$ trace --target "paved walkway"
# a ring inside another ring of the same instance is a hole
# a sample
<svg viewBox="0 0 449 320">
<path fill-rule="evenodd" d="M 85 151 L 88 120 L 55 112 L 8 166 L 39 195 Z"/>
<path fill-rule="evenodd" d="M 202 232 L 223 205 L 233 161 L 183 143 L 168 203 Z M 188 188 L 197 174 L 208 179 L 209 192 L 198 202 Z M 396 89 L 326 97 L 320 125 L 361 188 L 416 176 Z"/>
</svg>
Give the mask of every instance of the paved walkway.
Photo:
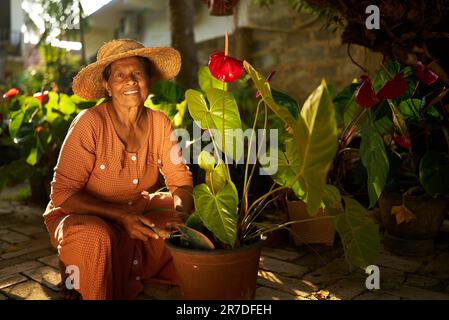
<svg viewBox="0 0 449 320">
<path fill-rule="evenodd" d="M 366 290 L 365 285 L 366 274 L 360 272 L 351 272 L 344 259 L 342 249 L 338 246 L 330 247 L 314 247 L 318 254 L 305 247 L 264 248 L 261 259 L 256 299 L 308 300 L 325 299 L 353 299 L 357 300 L 376 299 L 449 299 L 449 225 L 446 220 L 437 242 L 437 248 L 434 254 L 430 256 L 415 258 L 396 256 L 382 249 L 377 265 L 380 269 L 380 290 Z M 42 221 L 43 208 L 23 205 L 13 200 L 16 189 L 9 188 L 0 193 L 0 300 L 9 299 L 60 299 L 57 286 L 60 281 L 56 251 L 50 245 L 49 238 Z M 147 286 L 138 299 L 179 299 L 179 289 L 163 286 Z"/>
</svg>

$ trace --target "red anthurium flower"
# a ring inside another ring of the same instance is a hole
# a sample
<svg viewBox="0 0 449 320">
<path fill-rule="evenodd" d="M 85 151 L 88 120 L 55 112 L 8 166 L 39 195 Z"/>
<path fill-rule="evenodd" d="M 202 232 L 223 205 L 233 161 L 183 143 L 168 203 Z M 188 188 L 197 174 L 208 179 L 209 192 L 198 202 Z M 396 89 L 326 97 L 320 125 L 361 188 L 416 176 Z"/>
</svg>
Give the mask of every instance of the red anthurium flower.
<svg viewBox="0 0 449 320">
<path fill-rule="evenodd" d="M 41 104 L 43 104 L 47 102 L 48 102 L 48 91 L 43 91 L 45 92 L 38 92 L 33 95 L 33 97 L 34 97 L 39 100 Z"/>
<path fill-rule="evenodd" d="M 267 80 L 269 83 L 275 74 L 276 72 L 274 69 L 269 75 L 267 79 Z M 260 97 L 260 93 L 258 90 L 256 93 L 256 98 L 259 98 Z"/>
<path fill-rule="evenodd" d="M 394 99 L 399 97 L 402 96 L 407 88 L 407 81 L 404 77 L 404 76 L 403 72 L 400 72 L 392 79 L 386 82 L 376 95 L 380 99 Z"/>
<path fill-rule="evenodd" d="M 210 56 L 209 63 L 209 68 L 212 75 L 219 80 L 226 82 L 232 82 L 236 81 L 240 78 L 243 73 L 243 61 L 233 58 L 229 56 L 226 56 L 224 52 L 215 52 Z"/>
<path fill-rule="evenodd" d="M 16 88 L 13 88 L 9 89 L 4 95 L 3 93 L 3 98 L 6 99 L 11 98 L 19 94 L 20 91 Z"/>
<path fill-rule="evenodd" d="M 432 85 L 434 83 L 438 80 L 438 75 L 429 69 L 428 66 L 424 65 L 422 62 L 418 61 L 416 67 L 416 75 L 419 80 L 424 83 L 428 85 Z"/>
<path fill-rule="evenodd" d="M 402 136 L 396 135 L 398 136 L 394 136 L 393 139 L 396 145 L 405 149 L 409 149 L 411 146 L 411 142 L 409 138 Z"/>
<path fill-rule="evenodd" d="M 368 76 L 362 76 L 361 78 L 362 82 L 360 86 L 358 88 L 355 93 L 355 99 L 357 103 L 358 104 L 364 108 L 371 108 L 373 107 L 380 102 L 380 99 L 379 99 L 374 91 L 371 81 Z"/>
</svg>

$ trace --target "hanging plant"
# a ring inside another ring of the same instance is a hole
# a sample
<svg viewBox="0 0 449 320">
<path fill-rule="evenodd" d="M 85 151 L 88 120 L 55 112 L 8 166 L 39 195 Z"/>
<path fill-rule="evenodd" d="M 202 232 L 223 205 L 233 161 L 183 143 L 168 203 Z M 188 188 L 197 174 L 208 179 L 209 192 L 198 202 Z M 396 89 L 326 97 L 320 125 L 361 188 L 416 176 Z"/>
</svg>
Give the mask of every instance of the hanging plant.
<svg viewBox="0 0 449 320">
<path fill-rule="evenodd" d="M 224 16 L 233 15 L 234 8 L 236 7 L 239 1 L 240 0 L 203 0 L 203 1 L 208 7 L 210 15 L 217 16 Z"/>
</svg>

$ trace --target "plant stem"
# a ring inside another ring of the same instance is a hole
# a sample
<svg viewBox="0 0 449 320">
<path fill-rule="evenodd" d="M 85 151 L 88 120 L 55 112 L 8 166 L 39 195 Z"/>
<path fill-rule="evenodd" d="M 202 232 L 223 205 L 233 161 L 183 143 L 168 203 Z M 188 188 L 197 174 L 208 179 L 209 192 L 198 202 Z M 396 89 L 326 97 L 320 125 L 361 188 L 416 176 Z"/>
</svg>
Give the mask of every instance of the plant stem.
<svg viewBox="0 0 449 320">
<path fill-rule="evenodd" d="M 316 217 L 317 218 L 312 218 L 301 220 L 290 221 L 282 224 L 276 225 L 275 227 L 271 227 L 264 230 L 261 229 L 257 231 L 252 234 L 248 235 L 247 239 L 250 239 L 255 237 L 258 235 L 270 232 L 277 230 L 281 228 L 284 228 L 290 225 L 298 223 L 308 222 L 321 220 L 326 219 L 331 219 L 334 217 L 327 215 L 326 216 Z"/>
<path fill-rule="evenodd" d="M 248 197 L 249 187 L 251 184 L 252 178 L 257 164 L 253 164 L 248 180 L 246 180 L 247 167 L 245 170 L 245 178 L 246 188 L 244 188 L 244 192 L 246 199 L 246 207 L 248 203 Z M 267 114 L 268 114 L 267 110 L 267 106 L 264 102 L 265 109 L 265 113 L 264 128 L 263 126 L 264 131 L 264 135 L 265 135 L 265 131 L 267 127 L 267 120 L 268 122 Z M 245 229 L 245 222 L 247 217 L 250 216 L 250 211 L 246 210 L 248 211 L 244 212 L 244 216 L 242 220 L 242 229 Z M 260 103 L 259 103 L 257 108 L 256 117 L 253 126 L 253 133 L 255 128 L 258 115 L 258 112 Z M 256 153 L 256 154 L 257 159 L 260 152 L 261 146 L 262 145 L 260 140 L 259 142 L 259 146 Z M 274 185 L 270 188 L 270 192 L 271 191 Z M 250 161 L 247 161 L 247 166 L 249 162 Z M 251 141 L 250 143 L 250 149 L 251 147 Z M 262 102 L 263 100 L 259 101 Z"/>
<path fill-rule="evenodd" d="M 229 39 L 228 34 L 228 32 L 226 32 L 225 35 L 225 56 L 228 56 L 229 42 L 228 37 Z"/>
<path fill-rule="evenodd" d="M 345 141 L 345 137 L 348 132 L 352 127 L 357 125 L 360 120 L 366 113 L 368 109 L 363 109 L 348 125 L 343 131 L 340 138 L 340 144 L 344 139 Z"/>
<path fill-rule="evenodd" d="M 225 130 L 225 87 L 226 85 L 224 81 L 222 81 L 223 86 L 222 91 L 223 91 L 222 106 L 222 142 L 224 158 L 224 161 L 227 168 L 228 177 L 229 181 L 231 179 L 230 175 L 229 166 L 227 160 L 226 149 Z"/>
<path fill-rule="evenodd" d="M 263 100 L 260 100 L 257 106 L 255 118 L 253 124 L 252 131 L 250 136 L 249 145 L 246 162 L 245 166 L 244 183 L 242 198 L 243 201 L 241 209 L 241 220 L 242 224 L 245 219 L 248 212 L 248 185 L 249 183 L 248 178 L 248 174 L 249 160 L 252 143 L 253 136 L 254 134 L 254 130 L 257 123 L 258 113 L 259 115 L 260 104 L 261 104 Z"/>
<path fill-rule="evenodd" d="M 255 205 L 262 201 L 269 196 L 272 195 L 272 194 L 284 189 L 290 188 L 290 186 L 286 185 L 285 186 L 281 186 L 272 190 L 265 194 L 260 197 L 253 202 L 250 207 L 249 206 L 248 212 L 252 212 L 251 211 Z"/>
<path fill-rule="evenodd" d="M 248 230 L 250 225 L 255 222 L 255 221 L 257 218 L 264 210 L 268 205 L 276 200 L 280 196 L 276 196 L 265 203 L 261 209 L 257 211 L 257 213 L 256 210 L 257 208 L 254 210 L 256 213 L 254 215 L 248 215 L 248 217 L 250 217 L 249 221 L 248 221 L 243 229 L 246 230 Z M 259 205 L 258 208 L 260 207 Z M 245 235 L 246 237 L 246 234 Z"/>
</svg>

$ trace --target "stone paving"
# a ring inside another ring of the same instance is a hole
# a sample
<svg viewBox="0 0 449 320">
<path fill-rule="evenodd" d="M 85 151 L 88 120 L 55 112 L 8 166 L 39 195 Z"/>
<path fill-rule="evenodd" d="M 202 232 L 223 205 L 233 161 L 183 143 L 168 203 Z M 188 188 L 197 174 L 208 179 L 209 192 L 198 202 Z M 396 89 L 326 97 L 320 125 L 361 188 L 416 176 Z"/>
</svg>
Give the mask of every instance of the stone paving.
<svg viewBox="0 0 449 320">
<path fill-rule="evenodd" d="M 351 272 L 344 258 L 342 249 L 337 244 L 332 247 L 314 246 L 312 251 L 309 247 L 267 247 L 263 249 L 260 266 L 256 299 L 265 300 L 314 300 L 321 299 L 344 300 L 382 300 L 427 299 L 449 300 L 449 221 L 446 220 L 440 233 L 434 254 L 424 257 L 409 257 L 397 256 L 382 249 L 377 264 L 380 269 L 380 290 L 369 290 L 365 288 L 365 280 L 367 275 L 360 271 Z M 58 269 L 58 261 L 55 249 L 49 244 L 49 237 L 42 220 L 43 208 L 23 205 L 13 199 L 13 191 L 6 189 L 0 196 L 0 300 L 13 299 L 54 300 L 60 299 L 57 286 L 61 279 Z M 138 299 L 180 299 L 179 288 L 163 286 L 147 286 Z"/>
</svg>

